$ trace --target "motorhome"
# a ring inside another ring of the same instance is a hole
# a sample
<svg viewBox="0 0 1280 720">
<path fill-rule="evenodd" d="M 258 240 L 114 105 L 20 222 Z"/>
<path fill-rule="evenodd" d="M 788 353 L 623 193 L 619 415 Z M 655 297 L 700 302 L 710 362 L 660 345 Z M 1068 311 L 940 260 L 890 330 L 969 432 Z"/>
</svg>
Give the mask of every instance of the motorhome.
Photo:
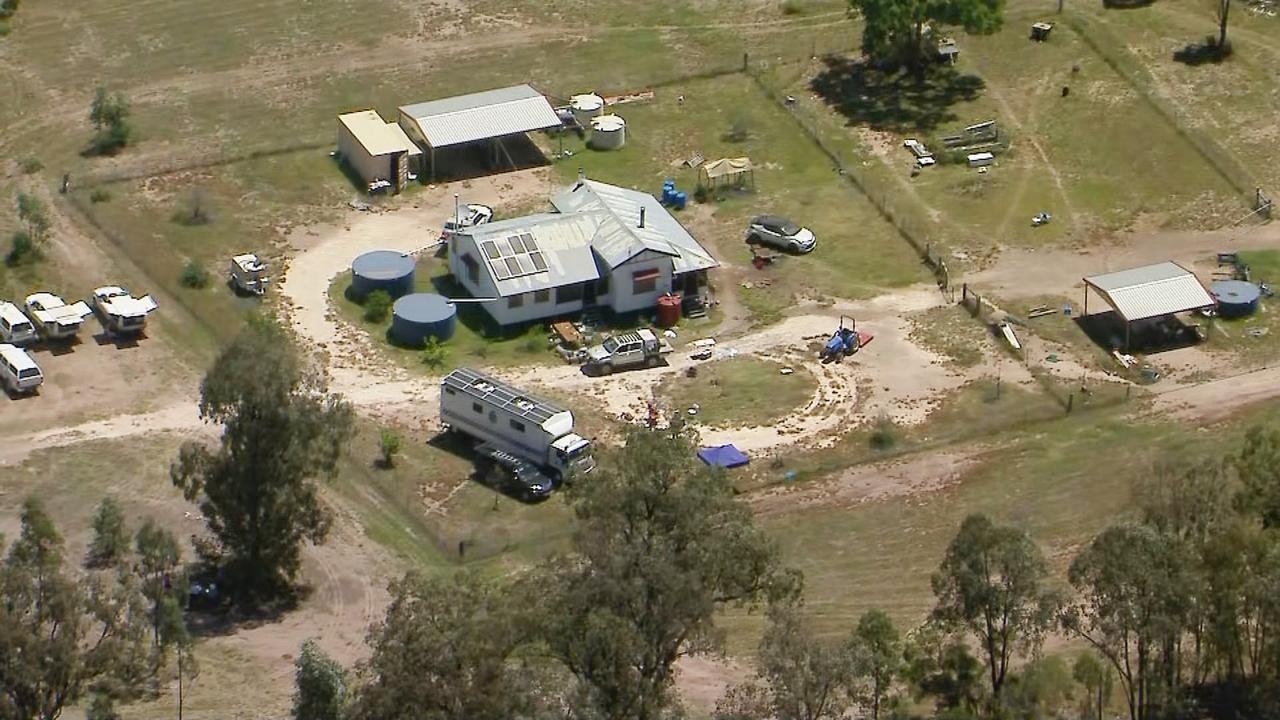
<svg viewBox="0 0 1280 720">
<path fill-rule="evenodd" d="M 230 267 L 230 280 L 235 288 L 246 293 L 257 295 L 264 295 L 270 280 L 267 274 L 267 264 L 254 254 L 243 254 L 232 257 Z"/>
<path fill-rule="evenodd" d="M 43 336 L 48 340 L 65 340 L 75 336 L 88 316 L 92 314 L 92 310 L 83 300 L 68 306 L 60 296 L 45 291 L 28 295 L 25 301 L 27 311 Z"/>
<path fill-rule="evenodd" d="M 43 381 L 43 372 L 25 350 L 14 345 L 6 343 L 0 345 L 0 382 L 8 392 L 16 394 L 27 394 L 35 392 Z"/>
<path fill-rule="evenodd" d="M 474 369 L 460 367 L 445 377 L 441 382 L 440 417 L 446 428 L 477 440 L 476 451 L 478 456 L 503 468 L 527 496 L 540 497 L 549 494 L 556 483 L 573 476 L 589 473 L 594 467 L 591 442 L 574 432 L 574 417 L 568 409 L 515 388 Z"/>
<path fill-rule="evenodd" d="M 15 304 L 5 301 L 0 301 L 0 341 L 15 345 L 24 345 L 34 343 L 38 338 L 34 324 Z"/>
</svg>

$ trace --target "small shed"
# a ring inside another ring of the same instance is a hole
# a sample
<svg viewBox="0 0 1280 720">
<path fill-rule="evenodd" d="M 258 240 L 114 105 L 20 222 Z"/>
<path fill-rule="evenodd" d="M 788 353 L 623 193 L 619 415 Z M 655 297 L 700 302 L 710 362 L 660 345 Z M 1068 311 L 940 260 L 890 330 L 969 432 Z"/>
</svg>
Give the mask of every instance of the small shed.
<svg viewBox="0 0 1280 720">
<path fill-rule="evenodd" d="M 1047 40 L 1054 25 L 1046 22 L 1034 22 L 1031 27 L 1031 39 L 1038 42 L 1042 42 Z"/>
<path fill-rule="evenodd" d="M 737 158 L 723 158 L 706 162 L 699 168 L 699 186 L 711 189 L 715 189 L 726 186 L 739 188 L 748 187 L 754 190 L 754 169 L 749 157 L 739 157 Z"/>
<path fill-rule="evenodd" d="M 1168 261 L 1156 264 L 1082 278 L 1084 283 L 1083 317 L 1089 316 L 1088 301 L 1091 290 L 1105 301 L 1123 321 L 1125 329 L 1125 349 L 1129 350 L 1131 325 L 1138 321 L 1179 314 L 1184 312 L 1213 309 L 1218 304 L 1209 291 L 1193 273 L 1175 262 Z"/>
<path fill-rule="evenodd" d="M 398 192 L 406 186 L 409 180 L 410 166 L 417 164 L 422 152 L 396 123 L 386 123 L 373 109 L 341 114 L 338 119 L 337 151 L 342 160 L 373 190 L 383 187 L 391 188 Z"/>
</svg>

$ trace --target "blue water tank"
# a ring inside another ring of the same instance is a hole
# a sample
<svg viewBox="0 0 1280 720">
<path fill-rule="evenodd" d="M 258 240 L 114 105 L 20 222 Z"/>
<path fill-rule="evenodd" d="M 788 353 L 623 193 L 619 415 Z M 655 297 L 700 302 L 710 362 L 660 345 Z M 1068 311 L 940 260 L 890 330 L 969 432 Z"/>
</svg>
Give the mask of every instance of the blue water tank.
<svg viewBox="0 0 1280 720">
<path fill-rule="evenodd" d="M 362 299 L 375 290 L 384 290 L 394 299 L 412 292 L 414 288 L 416 263 L 413 257 L 397 251 L 385 250 L 378 250 L 359 255 L 352 264 L 352 280 L 351 293 L 358 299 Z"/>
<path fill-rule="evenodd" d="M 420 347 L 425 345 L 427 338 L 434 336 L 441 343 L 452 338 L 455 332 L 457 310 L 455 305 L 442 296 L 431 293 L 416 293 L 403 296 L 394 303 L 391 330 L 392 339 L 399 344 L 412 347 Z"/>
<path fill-rule="evenodd" d="M 688 195 L 685 191 L 678 191 L 673 194 L 671 204 L 677 209 L 682 210 L 686 208 Z"/>
<path fill-rule="evenodd" d="M 1219 316 L 1227 319 L 1245 317 L 1253 314 L 1257 311 L 1261 296 L 1260 286 L 1249 282 L 1238 280 L 1222 280 L 1213 283 L 1211 289 L 1212 293 L 1218 301 L 1218 312 Z"/>
</svg>

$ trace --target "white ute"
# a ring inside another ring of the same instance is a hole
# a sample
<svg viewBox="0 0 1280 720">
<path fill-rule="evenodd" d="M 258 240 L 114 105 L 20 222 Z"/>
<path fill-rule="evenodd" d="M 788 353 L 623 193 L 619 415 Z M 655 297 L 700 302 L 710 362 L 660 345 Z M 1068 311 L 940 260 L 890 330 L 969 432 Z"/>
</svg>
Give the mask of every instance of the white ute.
<svg viewBox="0 0 1280 720">
<path fill-rule="evenodd" d="M 43 381 L 43 374 L 38 366 L 26 351 L 11 344 L 0 344 L 0 383 L 10 392 L 14 394 L 27 394 L 35 392 Z"/>
<path fill-rule="evenodd" d="M 0 341 L 15 345 L 21 345 L 33 343 L 38 339 L 35 327 L 28 317 L 13 303 L 5 301 L 0 301 Z"/>
<path fill-rule="evenodd" d="M 634 331 L 621 333 L 607 338 L 600 344 L 587 349 L 584 366 L 606 376 L 617 370 L 638 367 L 652 368 L 660 364 L 663 356 L 673 351 L 672 346 L 649 329 L 644 328 Z"/>
<path fill-rule="evenodd" d="M 64 340 L 75 336 L 86 318 L 92 314 L 92 310 L 83 300 L 68 306 L 60 296 L 45 291 L 28 295 L 25 301 L 27 311 L 45 338 L 49 340 Z"/>
<path fill-rule="evenodd" d="M 263 296 L 271 279 L 267 275 L 268 266 L 255 254 L 247 253 L 232 257 L 230 268 L 230 279 L 234 287 L 246 293 Z"/>
<path fill-rule="evenodd" d="M 149 295 L 138 298 L 132 297 L 127 290 L 117 286 L 104 286 L 94 290 L 92 298 L 93 308 L 100 318 L 106 330 L 112 333 L 139 333 L 144 331 L 148 315 L 158 307 L 156 301 Z"/>
</svg>

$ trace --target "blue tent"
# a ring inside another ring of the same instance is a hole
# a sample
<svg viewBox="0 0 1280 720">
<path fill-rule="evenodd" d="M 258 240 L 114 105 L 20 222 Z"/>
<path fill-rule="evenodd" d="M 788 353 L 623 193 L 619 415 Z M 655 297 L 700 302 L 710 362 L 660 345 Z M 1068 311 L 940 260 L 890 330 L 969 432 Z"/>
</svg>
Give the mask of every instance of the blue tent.
<svg viewBox="0 0 1280 720">
<path fill-rule="evenodd" d="M 697 455 L 703 462 L 713 467 L 732 468 L 748 464 L 750 458 L 731 444 L 703 448 L 698 451 Z"/>
</svg>

